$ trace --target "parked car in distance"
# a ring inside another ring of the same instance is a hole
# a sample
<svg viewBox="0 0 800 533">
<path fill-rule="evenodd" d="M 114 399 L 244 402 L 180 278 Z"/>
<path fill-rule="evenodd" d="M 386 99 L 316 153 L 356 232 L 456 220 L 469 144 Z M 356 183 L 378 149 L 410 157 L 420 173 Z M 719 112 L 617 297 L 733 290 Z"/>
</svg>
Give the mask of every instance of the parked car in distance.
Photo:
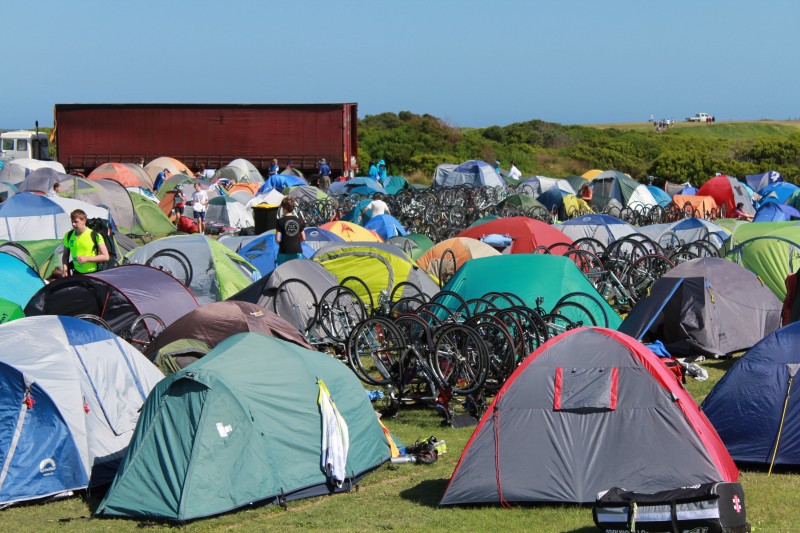
<svg viewBox="0 0 800 533">
<path fill-rule="evenodd" d="M 712 115 L 705 113 L 698 113 L 693 116 L 685 119 L 688 122 L 708 122 L 712 121 Z"/>
</svg>

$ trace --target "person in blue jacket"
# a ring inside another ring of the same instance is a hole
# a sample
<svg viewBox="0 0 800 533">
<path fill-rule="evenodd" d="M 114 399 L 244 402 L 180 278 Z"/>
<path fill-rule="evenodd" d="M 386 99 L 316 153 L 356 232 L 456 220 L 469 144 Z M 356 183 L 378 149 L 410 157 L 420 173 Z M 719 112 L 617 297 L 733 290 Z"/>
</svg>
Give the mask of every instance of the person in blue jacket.
<svg viewBox="0 0 800 533">
<path fill-rule="evenodd" d="M 378 180 L 381 185 L 385 185 L 387 178 L 387 172 L 385 160 L 381 159 L 377 164 L 378 170 Z"/>
<path fill-rule="evenodd" d="M 374 161 L 370 161 L 369 166 L 368 177 L 372 178 L 373 179 L 378 180 L 378 168 Z"/>
</svg>

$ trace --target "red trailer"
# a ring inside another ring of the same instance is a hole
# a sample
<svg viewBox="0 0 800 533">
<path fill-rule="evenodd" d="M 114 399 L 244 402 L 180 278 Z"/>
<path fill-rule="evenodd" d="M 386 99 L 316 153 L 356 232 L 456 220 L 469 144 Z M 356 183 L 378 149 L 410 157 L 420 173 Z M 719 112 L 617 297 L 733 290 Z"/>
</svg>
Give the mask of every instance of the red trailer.
<svg viewBox="0 0 800 533">
<path fill-rule="evenodd" d="M 325 158 L 336 176 L 344 173 L 354 175 L 357 168 L 357 103 L 333 103 L 329 104 L 55 104 L 55 135 L 58 159 L 68 171 L 88 172 L 105 162 L 138 162 L 141 157 L 147 162 L 161 156 L 174 157 L 193 169 L 204 163 L 207 168 L 219 168 L 238 158 L 245 158 L 263 171 L 269 167 L 273 158 L 277 158 L 282 168 L 291 160 L 293 166 L 306 173 L 315 173 L 320 159 Z"/>
</svg>

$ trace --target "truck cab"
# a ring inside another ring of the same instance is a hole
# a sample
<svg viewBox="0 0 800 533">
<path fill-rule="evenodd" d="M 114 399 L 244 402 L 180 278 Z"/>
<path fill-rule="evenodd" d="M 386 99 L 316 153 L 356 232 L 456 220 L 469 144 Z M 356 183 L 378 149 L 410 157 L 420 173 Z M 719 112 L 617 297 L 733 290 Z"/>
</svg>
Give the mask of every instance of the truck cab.
<svg viewBox="0 0 800 533">
<path fill-rule="evenodd" d="M 41 160 L 49 160 L 49 145 L 47 133 L 41 132 L 18 130 L 0 133 L 1 155 L 3 160 L 27 158 Z"/>
<path fill-rule="evenodd" d="M 686 118 L 686 121 L 691 122 L 707 122 L 711 121 L 711 116 L 710 114 L 701 112 L 702 113 L 696 113 L 694 116 Z"/>
</svg>

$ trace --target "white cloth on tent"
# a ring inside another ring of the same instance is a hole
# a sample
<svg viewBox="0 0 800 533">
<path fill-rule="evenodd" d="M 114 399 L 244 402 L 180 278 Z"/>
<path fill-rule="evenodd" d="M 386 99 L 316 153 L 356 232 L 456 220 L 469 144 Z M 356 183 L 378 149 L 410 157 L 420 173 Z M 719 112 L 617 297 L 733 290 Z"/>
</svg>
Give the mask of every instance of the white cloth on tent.
<svg viewBox="0 0 800 533">
<path fill-rule="evenodd" d="M 325 384 L 322 380 L 318 380 L 319 390 L 318 402 L 322 419 L 322 432 L 321 465 L 326 474 L 338 487 L 342 486 L 346 477 L 346 468 L 349 445 L 349 431 L 346 423 L 336 407 Z"/>
</svg>

